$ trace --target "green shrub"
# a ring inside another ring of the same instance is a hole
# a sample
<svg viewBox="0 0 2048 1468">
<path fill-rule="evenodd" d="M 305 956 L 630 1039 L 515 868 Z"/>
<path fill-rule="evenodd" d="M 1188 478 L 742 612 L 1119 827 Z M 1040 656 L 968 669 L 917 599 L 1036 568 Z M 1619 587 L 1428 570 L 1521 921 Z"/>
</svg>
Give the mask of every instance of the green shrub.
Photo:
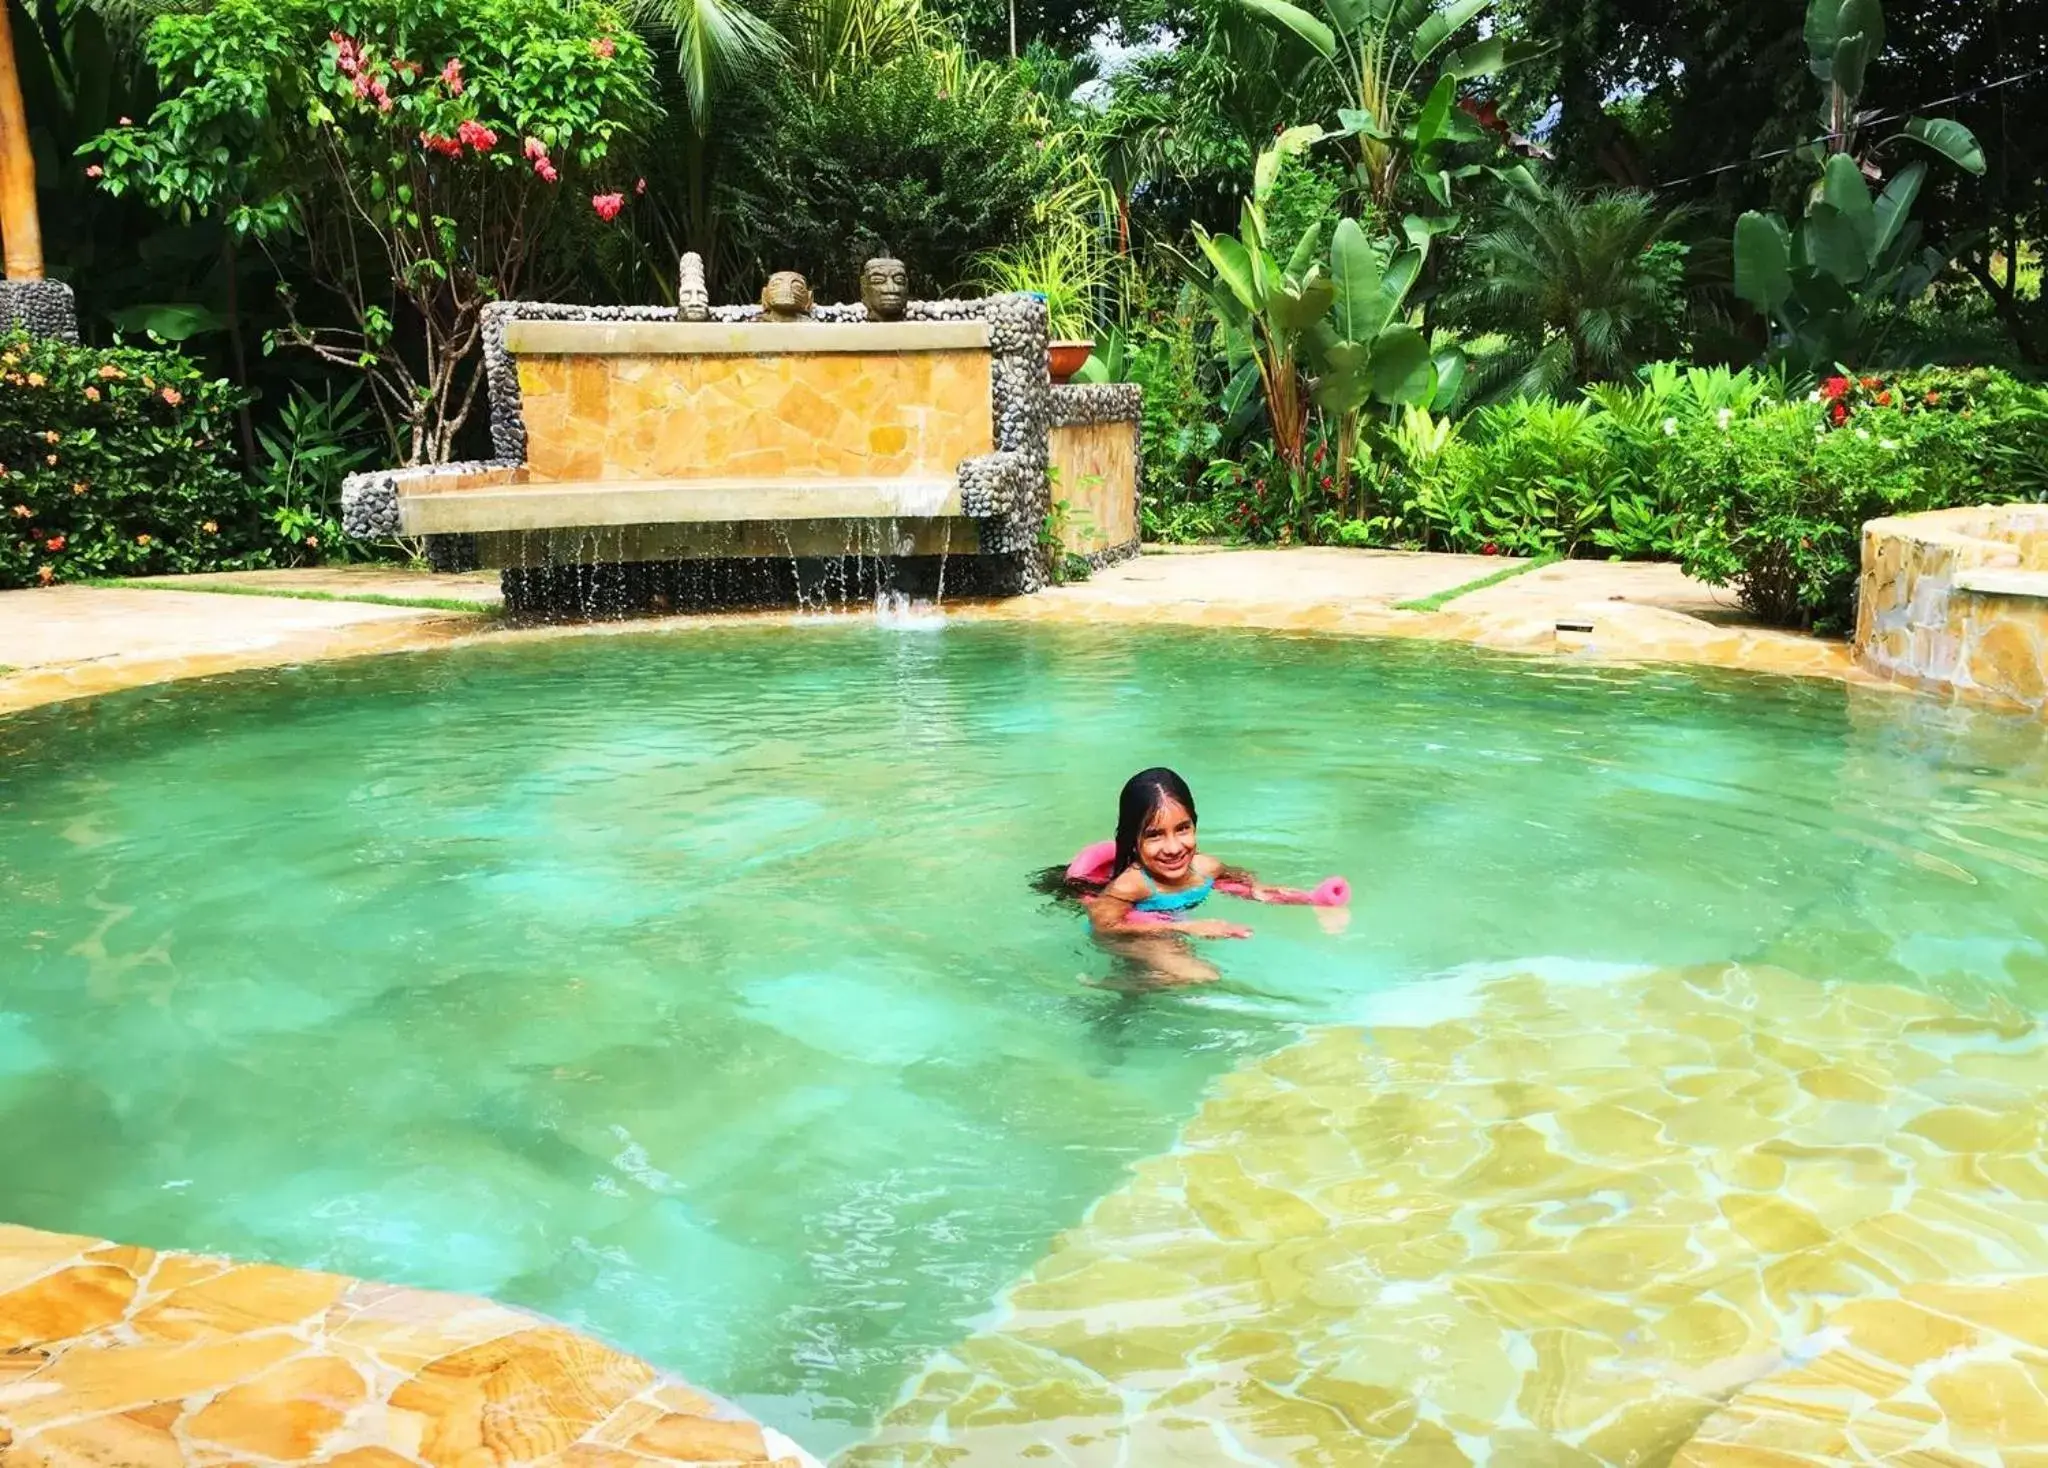
<svg viewBox="0 0 2048 1468">
<path fill-rule="evenodd" d="M 1888 406 L 1859 414 L 1853 428 L 1831 429 L 1813 404 L 1782 405 L 1723 429 L 1694 426 L 1681 435 L 1662 466 L 1667 483 L 1685 504 L 1681 560 L 1687 572 L 1711 583 L 1734 586 L 1744 606 L 1767 622 L 1839 630 L 1852 619 L 1861 527 L 1868 518 L 1935 507 L 1944 500 L 1915 457 L 1927 447 L 1913 417 Z"/>
<path fill-rule="evenodd" d="M 223 448 L 242 396 L 228 382 L 209 379 L 177 352 L 89 348 L 16 332 L 0 342 L 0 589 L 100 576 L 154 574 L 255 564 L 264 559 L 265 518 Z"/>
</svg>

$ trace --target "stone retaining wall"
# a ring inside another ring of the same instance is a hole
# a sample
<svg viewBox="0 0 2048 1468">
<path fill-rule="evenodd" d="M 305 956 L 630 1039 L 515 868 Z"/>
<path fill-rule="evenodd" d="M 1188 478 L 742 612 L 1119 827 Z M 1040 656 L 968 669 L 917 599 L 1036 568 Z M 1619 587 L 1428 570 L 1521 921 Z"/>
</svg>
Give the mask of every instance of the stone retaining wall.
<svg viewBox="0 0 2048 1468">
<path fill-rule="evenodd" d="M 1864 527 L 1858 619 L 1854 645 L 1856 661 L 1874 674 L 1925 688 L 2048 712 L 2048 505 L 2016 504 L 1962 508 L 1871 521 Z"/>
</svg>

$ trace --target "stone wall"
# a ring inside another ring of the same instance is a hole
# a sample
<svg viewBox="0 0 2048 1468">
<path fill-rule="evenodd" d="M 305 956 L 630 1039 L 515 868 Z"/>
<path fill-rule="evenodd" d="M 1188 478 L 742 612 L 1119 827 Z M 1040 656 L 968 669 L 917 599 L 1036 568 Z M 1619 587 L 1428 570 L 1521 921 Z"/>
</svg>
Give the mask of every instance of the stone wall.
<svg viewBox="0 0 2048 1468">
<path fill-rule="evenodd" d="M 2020 504 L 1970 507 L 1870 521 L 1864 528 L 1858 618 L 1854 642 L 1856 660 L 1872 673 L 1920 687 L 2048 713 L 2048 505 Z"/>
<path fill-rule="evenodd" d="M 1053 473 L 1052 500 L 1066 504 L 1061 548 L 1101 566 L 1137 553 L 1140 544 L 1141 390 L 1134 384 L 1078 384 L 1053 387 L 1050 452 Z"/>
</svg>

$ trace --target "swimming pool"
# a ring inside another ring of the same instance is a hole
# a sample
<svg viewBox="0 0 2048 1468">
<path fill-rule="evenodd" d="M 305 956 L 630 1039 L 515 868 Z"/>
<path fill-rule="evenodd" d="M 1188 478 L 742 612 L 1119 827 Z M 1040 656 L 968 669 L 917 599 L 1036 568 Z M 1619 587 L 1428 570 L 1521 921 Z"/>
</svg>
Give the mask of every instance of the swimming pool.
<svg viewBox="0 0 2048 1468">
<path fill-rule="evenodd" d="M 1430 1044 L 1463 1082 L 1520 1084 L 1645 1116 L 1628 1087 L 1731 1074 L 1728 1055 L 1675 1039 L 1692 1012 L 1812 1051 L 1756 1085 L 1838 1068 L 1884 1103 L 1829 1099 L 1806 1148 L 1894 1146 L 1899 1087 L 1993 1117 L 2048 1097 L 2031 1024 L 2048 997 L 2048 741 L 2037 724 L 1829 685 L 1525 662 L 1441 647 L 1257 635 L 848 624 L 565 639 L 348 663 L 138 692 L 0 722 L 0 1162 L 6 1219 L 490 1295 L 573 1322 L 730 1396 L 823 1454 L 856 1445 L 897 1408 L 869 1462 L 909 1460 L 934 1432 L 976 1453 L 973 1383 L 1021 1332 L 1032 1351 L 1145 1327 L 1145 1310 L 1198 1293 L 1145 1251 L 1190 1247 L 1140 1225 L 1147 1186 L 1184 1200 L 1206 1187 L 1158 1179 L 1226 1134 L 1233 1177 L 1277 1159 L 1254 1215 L 1300 1178 L 1364 1183 L 1408 1156 L 1313 1155 L 1332 1106 L 1288 1109 L 1332 1046 L 1370 1058 L 1322 1076 L 1390 1137 L 1412 1126 L 1381 1103 L 1439 1091 Z M 1226 981 L 1199 991 L 1120 993 L 1076 920 L 1027 890 L 1027 875 L 1106 833 L 1124 776 L 1163 761 L 1191 780 L 1207 848 L 1285 882 L 1344 872 L 1358 893 L 1350 928 L 1332 935 L 1304 911 L 1248 909 L 1254 941 L 1208 948 Z M 1131 1403 L 1146 1383 L 1078 1349 L 1107 1397 L 1005 1405 L 976 1462 L 1087 1432 L 1138 1434 L 1222 1408 Z M 1479 1148 L 1434 1183 L 1439 1202 L 1544 1184 L 1499 1151 L 1508 1120 L 1564 1150 L 1563 1101 L 1509 1116 L 1455 1109 L 1428 1123 Z M 1422 1288 L 1498 1244 L 1442 1219 L 1464 1252 L 1347 1306 L 1385 1358 L 1453 1341 Z M 1487 1421 L 1580 1444 L 1612 1424 L 1532 1409 L 1512 1386 L 1492 1419 L 1476 1399 L 1409 1413 L 1476 1458 Z M 1688 1371 L 1798 1344 L 1852 1291 L 1831 1280 L 1768 1341 L 1734 1330 L 1687 1340 Z M 1682 1156 L 1644 1160 L 1674 1198 L 1726 1215 L 1707 1155 L 1766 1142 L 1707 1132 Z M 1541 1228 L 1567 1241 L 1648 1203 L 1607 1179 Z M 1233 1383 L 1238 1451 L 1315 1433 Z M 1044 1286 L 1113 1257 L 1152 1275 L 1154 1294 L 1132 1296 L 1130 1276 L 1047 1300 Z M 1564 1380 L 1536 1324 L 1498 1370 Z M 1827 1020 L 1844 984 L 1911 1033 Z M 1677 1264 L 1614 1271 L 1605 1293 L 1652 1290 Z M 1592 1360 L 1607 1387 L 1669 1372 L 1655 1351 L 1634 1377 Z M 1274 1238 L 1203 1215 L 1220 1247 Z M 1254 1327 L 1271 1294 L 1231 1299 L 1231 1319 Z M 1258 1388 L 1315 1405 L 1296 1380 Z M 1349 1277 L 1328 1257 L 1302 1278 Z"/>
</svg>

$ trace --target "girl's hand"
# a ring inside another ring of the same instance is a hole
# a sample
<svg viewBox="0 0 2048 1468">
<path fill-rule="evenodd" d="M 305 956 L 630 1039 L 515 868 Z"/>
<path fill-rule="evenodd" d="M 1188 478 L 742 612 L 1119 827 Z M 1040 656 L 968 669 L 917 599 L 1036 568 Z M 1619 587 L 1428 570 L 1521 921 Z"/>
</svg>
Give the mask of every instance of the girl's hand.
<svg viewBox="0 0 2048 1468">
<path fill-rule="evenodd" d="M 1253 932 L 1248 927 L 1220 920 L 1196 920 L 1172 925 L 1173 930 L 1194 937 L 1220 939 L 1250 938 Z"/>
</svg>

